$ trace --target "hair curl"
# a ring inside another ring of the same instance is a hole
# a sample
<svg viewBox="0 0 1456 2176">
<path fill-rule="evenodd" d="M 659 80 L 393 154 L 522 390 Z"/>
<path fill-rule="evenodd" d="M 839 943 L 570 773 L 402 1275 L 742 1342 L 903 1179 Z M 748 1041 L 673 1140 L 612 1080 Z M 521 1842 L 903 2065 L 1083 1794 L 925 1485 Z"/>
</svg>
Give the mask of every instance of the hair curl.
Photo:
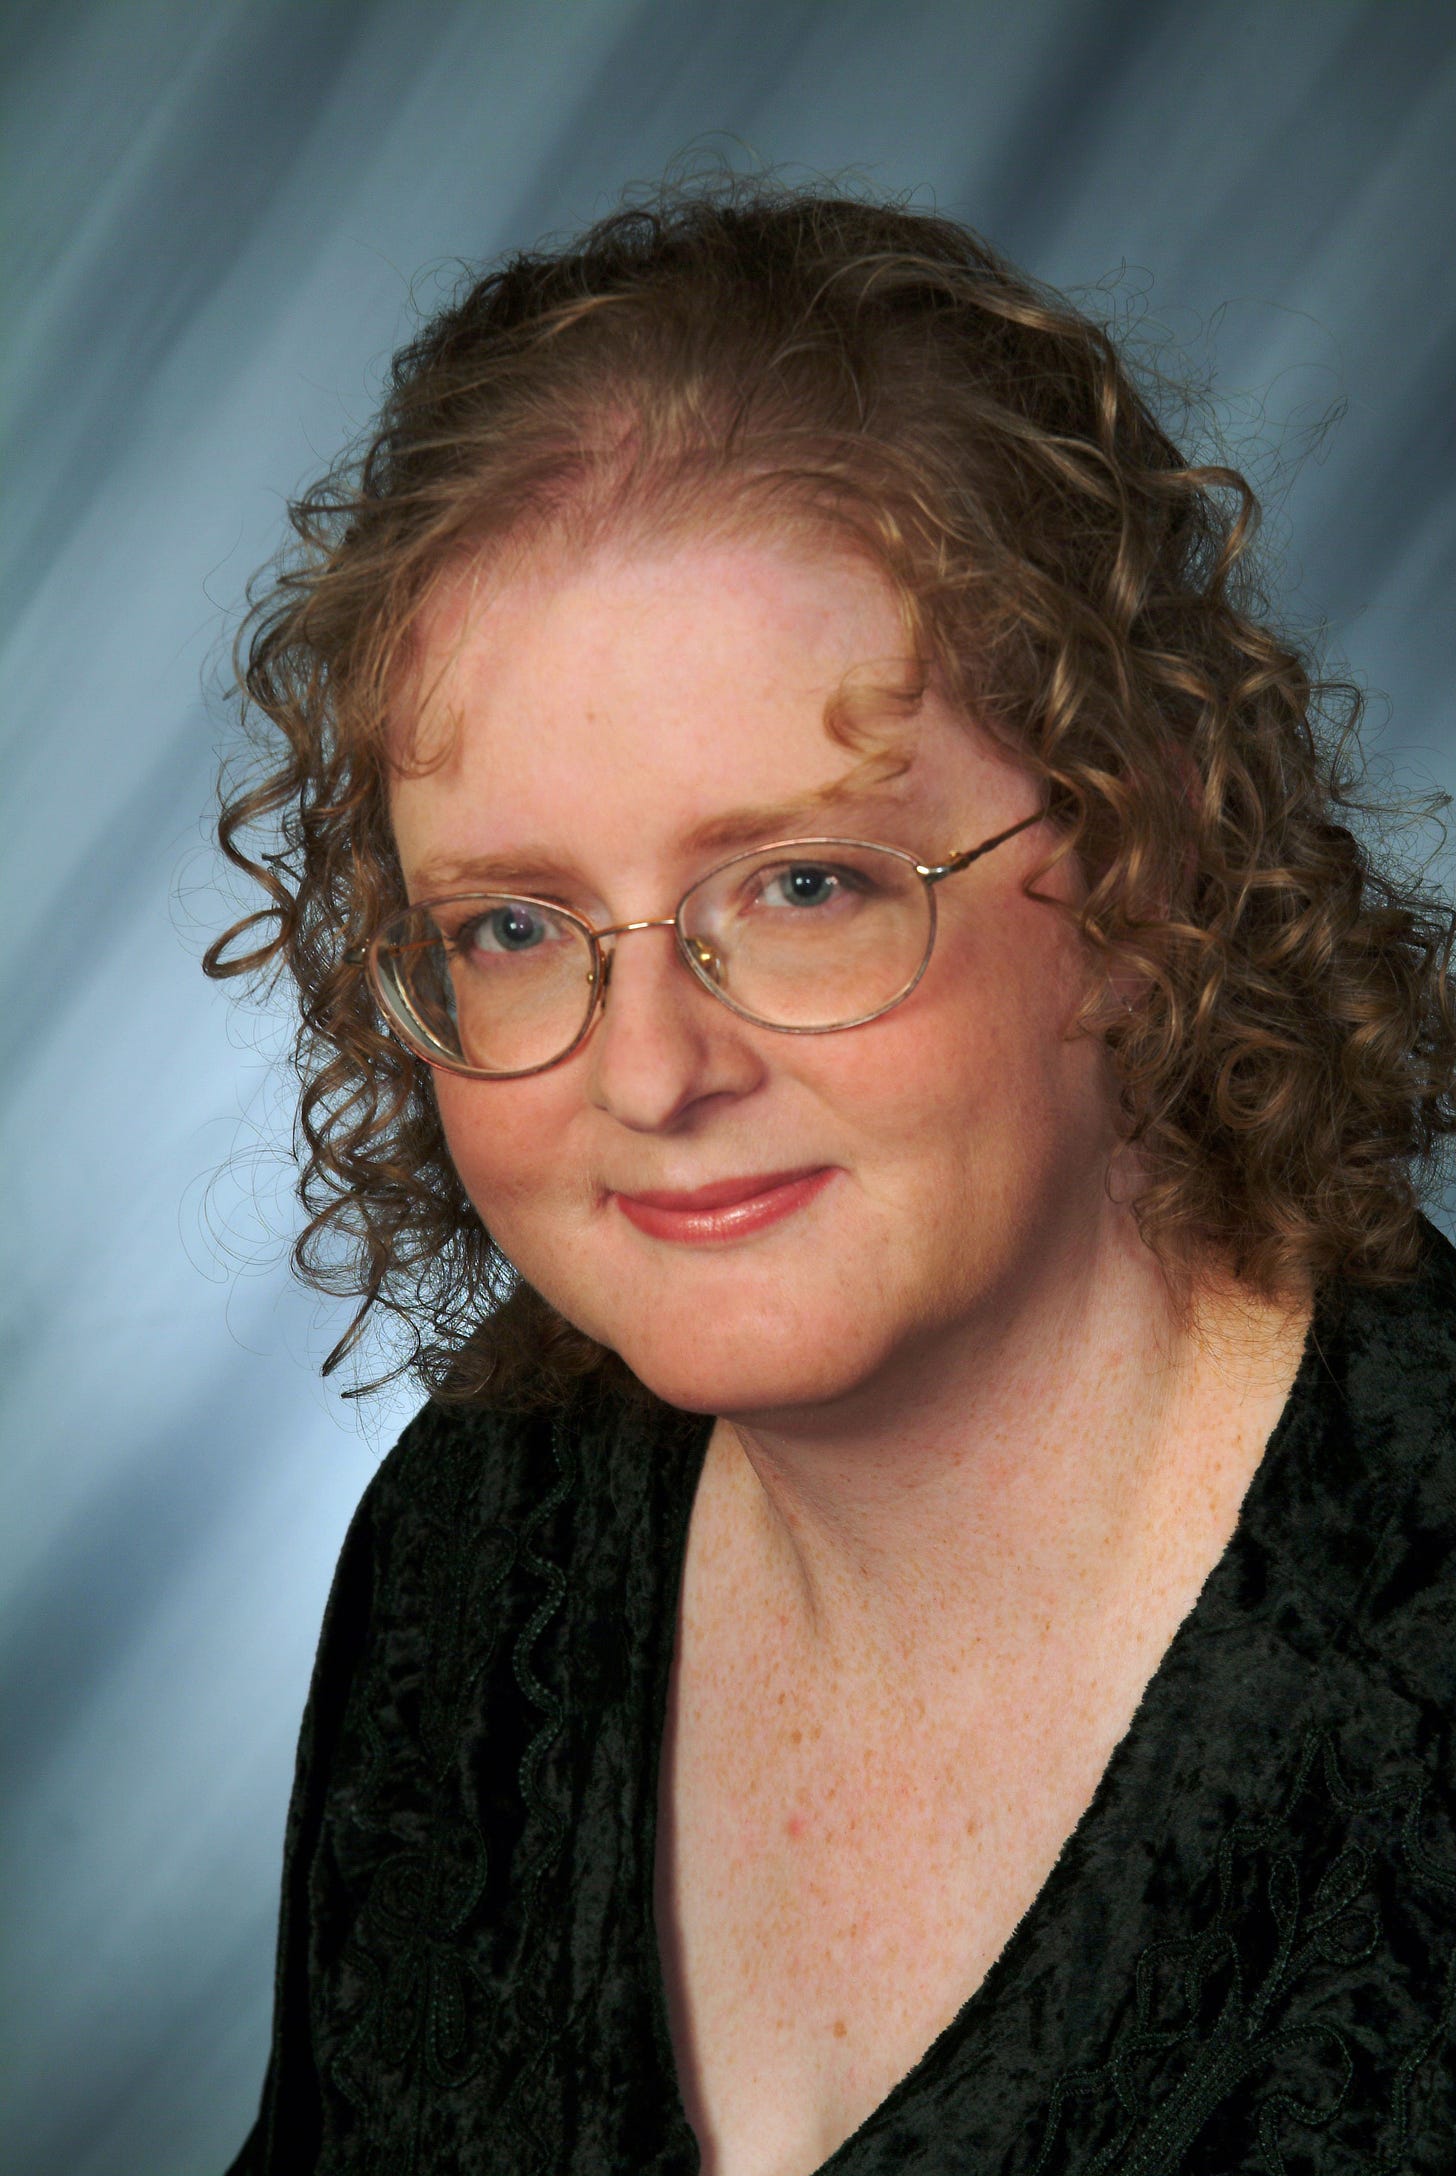
<svg viewBox="0 0 1456 2176">
<path fill-rule="evenodd" d="M 1050 810 L 1085 882 L 1077 912 L 1087 941 L 1137 1001 L 1098 1011 L 1144 1182 L 1134 1212 L 1165 1259 L 1207 1248 L 1259 1290 L 1338 1273 L 1371 1282 L 1407 1276 L 1420 1253 L 1419 1203 L 1456 1121 L 1449 906 L 1370 854 L 1346 820 L 1359 805 L 1346 762 L 1362 699 L 1274 629 L 1254 554 L 1258 501 L 1233 467 L 1187 463 L 1108 331 L 957 224 L 896 205 L 736 181 L 669 191 L 605 218 L 570 248 L 515 255 L 470 285 L 398 355 L 368 440 L 291 506 L 293 542 L 253 591 L 237 654 L 246 707 L 267 742 L 263 768 L 223 801 L 221 847 L 267 896 L 209 949 L 211 976 L 291 976 L 299 994 L 300 1275 L 360 1303 L 331 1368 L 380 1306 L 410 1329 L 411 1362 L 438 1396 L 536 1401 L 595 1371 L 627 1372 L 514 1275 L 470 1204 L 448 1157 L 428 1071 L 380 1028 L 359 949 L 404 895 L 389 822 L 387 731 L 421 605 L 455 557 L 562 531 L 581 544 L 621 529 L 675 530 L 720 515 L 835 532 L 872 555 L 896 589 L 918 649 L 960 705 L 1046 784 Z"/>
</svg>

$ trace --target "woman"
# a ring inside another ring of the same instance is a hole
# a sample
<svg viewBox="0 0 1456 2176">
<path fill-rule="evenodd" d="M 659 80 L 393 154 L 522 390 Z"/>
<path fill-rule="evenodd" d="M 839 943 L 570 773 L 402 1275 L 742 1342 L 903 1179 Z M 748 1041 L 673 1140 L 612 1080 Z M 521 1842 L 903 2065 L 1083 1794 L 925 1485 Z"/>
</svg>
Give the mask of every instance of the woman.
<svg viewBox="0 0 1456 2176">
<path fill-rule="evenodd" d="M 1417 1181 L 1455 1122 L 1448 910 L 1374 870 L 1349 828 L 1323 722 L 1341 700 L 1265 622 L 1248 555 L 1256 508 L 1237 474 L 1184 462 L 1103 332 L 950 222 L 857 201 L 733 189 L 672 199 L 485 277 L 403 352 L 369 446 L 295 510 L 302 549 L 258 606 L 245 683 L 280 752 L 224 814 L 223 842 L 270 896 L 212 971 L 289 970 L 301 988 L 306 1274 L 395 1313 L 433 1396 L 371 1485 L 343 1551 L 305 1722 L 287 1844 L 274 2048 L 260 2117 L 237 2170 L 875 2172 L 1448 2168 L 1456 2157 L 1450 2048 L 1456 1891 L 1451 1829 L 1452 1254 L 1418 1214 Z"/>
</svg>

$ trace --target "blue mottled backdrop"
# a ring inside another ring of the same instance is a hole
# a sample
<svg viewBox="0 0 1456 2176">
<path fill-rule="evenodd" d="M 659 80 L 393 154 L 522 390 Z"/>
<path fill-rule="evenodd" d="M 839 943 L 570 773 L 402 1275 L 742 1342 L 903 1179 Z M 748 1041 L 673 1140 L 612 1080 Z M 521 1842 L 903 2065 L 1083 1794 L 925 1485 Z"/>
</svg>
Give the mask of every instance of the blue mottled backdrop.
<svg viewBox="0 0 1456 2176">
<path fill-rule="evenodd" d="M 279 1848 L 294 1732 L 330 1568 L 352 1503 L 411 1400 L 391 1392 L 362 1418 L 315 1377 L 336 1323 L 288 1285 L 287 1098 L 269 1064 L 278 1031 L 265 1014 L 234 1015 L 197 972 L 200 949 L 225 909 L 204 835 L 221 715 L 209 700 L 247 575 L 278 541 L 282 499 L 363 420 L 415 291 L 428 306 L 465 260 L 576 226 L 704 137 L 739 159 L 842 171 L 962 215 L 1052 283 L 1090 286 L 1124 270 L 1120 309 L 1217 377 L 1226 427 L 1259 474 L 1283 461 L 1275 514 L 1293 617 L 1329 637 L 1374 692 L 1373 737 L 1428 784 L 1455 784 L 1452 442 L 1456 410 L 1456 9 L 1423 0 L 742 0 L 9 0 L 0 12 L 0 154 L 4 159 L 4 911 L 3 1517 L 5 2080 L 0 2155 L 10 2176 L 203 2176 L 224 2166 L 249 2122 L 264 2059 Z"/>
</svg>

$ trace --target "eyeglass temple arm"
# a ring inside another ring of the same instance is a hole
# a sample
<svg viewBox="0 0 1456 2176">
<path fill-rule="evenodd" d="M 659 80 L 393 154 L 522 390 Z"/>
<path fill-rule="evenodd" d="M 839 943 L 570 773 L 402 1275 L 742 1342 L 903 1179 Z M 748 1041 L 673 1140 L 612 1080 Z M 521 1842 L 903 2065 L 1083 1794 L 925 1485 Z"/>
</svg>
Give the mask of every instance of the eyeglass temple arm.
<svg viewBox="0 0 1456 2176">
<path fill-rule="evenodd" d="M 921 865 L 919 873 L 928 882 L 936 882 L 967 867 L 975 861 L 1042 819 L 1046 812 L 1040 809 L 985 841 L 942 864 L 930 866 Z"/>
</svg>

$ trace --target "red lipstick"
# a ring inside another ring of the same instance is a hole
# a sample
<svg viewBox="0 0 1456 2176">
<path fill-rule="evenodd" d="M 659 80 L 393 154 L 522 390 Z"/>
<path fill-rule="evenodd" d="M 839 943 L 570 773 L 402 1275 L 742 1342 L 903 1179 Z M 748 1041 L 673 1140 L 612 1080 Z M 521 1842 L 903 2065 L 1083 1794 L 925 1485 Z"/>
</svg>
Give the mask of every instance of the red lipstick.
<svg viewBox="0 0 1456 2176">
<path fill-rule="evenodd" d="M 834 1175 L 832 1166 L 756 1175 L 720 1181 L 687 1191 L 648 1191 L 632 1194 L 618 1192 L 612 1197 L 628 1221 L 649 1237 L 686 1243 L 724 1241 L 746 1236 L 784 1219 L 813 1199 Z"/>
</svg>

